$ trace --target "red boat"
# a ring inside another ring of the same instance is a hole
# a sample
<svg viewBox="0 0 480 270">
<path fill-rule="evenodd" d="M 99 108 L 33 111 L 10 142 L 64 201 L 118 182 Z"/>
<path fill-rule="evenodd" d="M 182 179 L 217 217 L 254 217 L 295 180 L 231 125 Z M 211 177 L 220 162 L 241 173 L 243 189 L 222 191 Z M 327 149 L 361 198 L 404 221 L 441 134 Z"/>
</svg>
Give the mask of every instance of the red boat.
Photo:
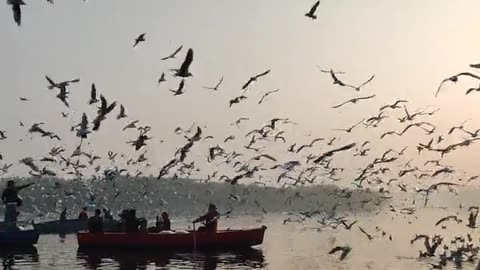
<svg viewBox="0 0 480 270">
<path fill-rule="evenodd" d="M 189 231 L 169 231 L 157 233 L 146 233 L 142 232 L 134 233 L 97 233 L 81 232 L 77 233 L 77 238 L 79 247 L 99 247 L 122 248 L 152 248 L 174 250 L 209 249 L 241 249 L 262 244 L 266 227 L 265 225 L 260 228 L 236 230 L 220 230 L 214 233 L 209 232 Z"/>
</svg>

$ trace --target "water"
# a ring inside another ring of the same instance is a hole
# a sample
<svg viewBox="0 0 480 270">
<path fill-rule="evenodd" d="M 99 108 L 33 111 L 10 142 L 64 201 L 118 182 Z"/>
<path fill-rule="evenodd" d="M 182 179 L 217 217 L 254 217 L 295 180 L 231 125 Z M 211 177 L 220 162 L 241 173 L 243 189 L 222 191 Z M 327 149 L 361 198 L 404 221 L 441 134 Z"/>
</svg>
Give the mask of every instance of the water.
<svg viewBox="0 0 480 270">
<path fill-rule="evenodd" d="M 418 252 L 425 249 L 421 243 L 410 244 L 410 240 L 416 233 L 441 234 L 445 237 L 445 243 L 449 245 L 454 236 L 471 234 L 477 246 L 480 235 L 478 231 L 467 228 L 464 223 L 458 224 L 453 221 L 446 222 L 446 229 L 434 225 L 437 219 L 447 215 L 457 213 L 466 220 L 466 209 L 447 209 L 435 207 L 416 210 L 416 215 L 393 214 L 389 211 L 372 214 L 365 213 L 354 216 L 359 222 L 349 231 L 340 226 L 336 229 L 321 227 L 315 218 L 299 223 L 294 222 L 283 224 L 286 215 L 270 214 L 262 217 L 250 216 L 222 219 L 221 227 L 256 227 L 266 223 L 267 227 L 264 244 L 243 252 L 225 252 L 205 253 L 201 252 L 161 253 L 146 250 L 138 251 L 123 251 L 107 249 L 97 250 L 78 250 L 75 235 L 60 236 L 56 235 L 42 235 L 36 249 L 21 253 L 16 253 L 13 257 L 14 264 L 12 269 L 277 269 L 281 270 L 294 269 L 430 269 L 430 263 L 438 263 L 438 257 L 419 259 Z M 333 246 L 347 244 L 352 247 L 352 251 L 344 261 L 339 261 L 338 256 L 326 254 Z M 369 241 L 358 229 L 359 225 L 374 237 Z M 463 269 L 474 269 L 475 263 L 464 263 Z M 174 220 L 174 226 L 185 227 L 184 221 Z M 4 262 L 12 259 L 4 251 L 1 255 Z M 451 264 L 446 269 L 454 269 Z M 384 230 L 387 236 L 381 235 Z M 393 240 L 388 240 L 391 234 Z"/>
<path fill-rule="evenodd" d="M 279 189 L 251 185 L 247 186 L 212 183 L 204 184 L 183 180 L 179 181 L 165 180 L 133 179 L 111 182 L 98 180 L 89 182 L 71 181 L 56 183 L 59 179 L 43 179 L 37 188 L 22 191 L 24 203 L 20 220 L 26 221 L 33 220 L 38 221 L 58 218 L 59 211 L 64 206 L 69 206 L 69 217 L 74 217 L 83 204 L 94 204 L 98 207 L 107 206 L 116 212 L 125 207 L 136 207 L 140 216 L 146 216 L 153 222 L 155 215 L 164 210 L 171 214 L 173 228 L 188 229 L 191 220 L 202 213 L 209 202 L 215 202 L 221 213 L 230 210 L 231 214 L 222 216 L 220 228 L 252 228 L 264 225 L 268 226 L 263 244 L 245 252 L 209 253 L 195 252 L 185 253 L 160 253 L 153 251 L 78 250 L 75 236 L 42 235 L 34 250 L 10 251 L 0 250 L 0 256 L 6 265 L 12 269 L 241 269 L 410 269 L 431 269 L 430 263 L 438 263 L 442 247 L 438 249 L 435 257 L 419 259 L 419 251 L 426 251 L 421 241 L 411 244 L 410 240 L 417 234 L 441 234 L 450 250 L 455 247 L 450 241 L 456 236 L 472 236 L 474 245 L 478 247 L 480 235 L 477 229 L 471 229 L 465 226 L 468 215 L 468 207 L 480 205 L 478 190 L 458 190 L 458 196 L 450 192 L 432 193 L 427 208 L 423 206 L 423 196 L 413 193 L 380 194 L 375 192 L 344 190 L 331 186 Z M 358 221 L 349 231 L 341 225 L 335 228 L 321 224 L 323 219 L 328 216 L 345 218 L 349 222 Z M 329 250 L 338 245 L 349 245 L 353 251 L 341 262 L 338 255 L 328 255 Z M 434 225 L 437 220 L 448 215 L 457 215 L 465 221 L 458 224 L 453 221 L 444 222 L 445 227 Z M 463 269 L 474 269 L 478 261 L 463 263 Z M 405 207 L 413 207 L 415 213 L 405 214 L 400 210 Z M 359 226 L 373 236 L 371 241 L 360 231 Z M 309 219 L 299 212 L 316 212 Z M 446 269 L 455 269 L 450 262 Z M 65 195 L 65 190 L 74 194 Z M 123 192 L 115 197 L 117 191 Z M 394 199 L 385 199 L 391 195 Z"/>
</svg>

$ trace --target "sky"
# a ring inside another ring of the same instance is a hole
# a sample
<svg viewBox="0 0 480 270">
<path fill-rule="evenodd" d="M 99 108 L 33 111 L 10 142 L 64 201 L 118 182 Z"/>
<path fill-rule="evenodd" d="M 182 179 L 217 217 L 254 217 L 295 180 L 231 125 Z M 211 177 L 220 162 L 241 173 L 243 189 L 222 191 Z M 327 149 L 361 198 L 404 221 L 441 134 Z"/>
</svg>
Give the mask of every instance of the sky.
<svg viewBox="0 0 480 270">
<path fill-rule="evenodd" d="M 372 141 L 372 155 L 365 159 L 342 156 L 338 164 L 356 168 L 392 147 L 399 150 L 405 145 L 410 146 L 407 156 L 412 159 L 419 159 L 414 146 L 419 142 L 427 143 L 430 138 L 419 130 L 412 130 L 407 136 L 378 139 L 383 132 L 404 127 L 395 118 L 401 116 L 401 111 L 394 112 L 377 130 L 360 128 L 351 134 L 344 134 L 332 129 L 344 128 L 378 113 L 378 108 L 397 99 L 407 99 L 409 110 L 423 109 L 440 111 L 428 120 L 438 126 L 436 135 L 445 135 L 449 127 L 470 118 L 465 127 L 472 131 L 480 127 L 478 103 L 480 94 L 464 95 L 466 88 L 477 86 L 477 82 L 465 79 L 455 85 L 447 84 L 436 99 L 434 94 L 439 84 L 444 78 L 469 69 L 468 65 L 480 61 L 478 27 L 480 20 L 476 12 L 480 7 L 479 1 L 417 0 L 393 1 L 368 0 L 360 1 L 322 1 L 317 11 L 317 21 L 303 16 L 315 2 L 301 0 L 187 1 L 183 0 L 101 1 L 56 1 L 53 6 L 45 1 L 29 1 L 22 8 L 22 27 L 14 23 L 10 5 L 0 5 L 0 32 L 2 44 L 0 67 L 0 130 L 6 130 L 8 139 L 0 142 L 0 152 L 4 157 L 4 163 L 16 163 L 24 157 L 42 158 L 52 146 L 61 145 L 72 151 L 79 142 L 69 128 L 79 122 L 83 112 L 94 118 L 97 109 L 87 105 L 91 83 L 110 101 L 115 100 L 126 107 L 130 119 L 116 120 L 112 114 L 102 124 L 100 131 L 89 136 L 87 150 L 103 156 L 110 150 L 134 157 L 142 152 L 136 152 L 125 142 L 137 138 L 137 131 L 120 131 L 132 119 L 152 127 L 153 138 L 146 149 L 154 172 L 171 159 L 176 149 L 185 144 L 185 139 L 172 131 L 177 127 L 187 128 L 194 123 L 216 138 L 192 150 L 191 159 L 204 164 L 208 146 L 219 144 L 230 150 L 241 149 L 245 143 L 244 134 L 251 129 L 258 128 L 273 117 L 286 117 L 299 124 L 282 126 L 287 135 L 288 144 L 273 144 L 267 151 L 285 162 L 292 158 L 285 150 L 290 143 L 307 144 L 313 137 L 338 138 L 338 146 L 352 142 Z M 179 68 L 188 48 L 194 49 L 193 77 L 186 80 L 185 95 L 174 96 L 167 89 L 177 89 L 179 79 L 171 76 L 169 69 Z M 478 145 L 447 155 L 446 162 L 470 174 L 477 174 Z M 70 87 L 70 110 L 55 98 L 56 92 L 48 90 L 45 74 L 58 81 L 80 78 L 81 82 Z M 353 90 L 333 85 L 329 75 L 320 72 L 317 66 L 346 72 L 340 78 L 352 84 L 359 84 L 374 74 L 376 78 L 358 93 Z M 242 94 L 241 87 L 249 77 L 271 68 L 271 73 L 258 81 L 249 89 L 247 100 L 230 108 L 227 101 Z M 55 142 L 26 132 L 34 122 L 45 122 L 44 127 L 59 134 L 63 141 Z M 330 107 L 351 98 L 374 94 L 376 99 L 336 109 Z M 262 94 L 275 89 L 281 89 L 261 105 L 257 104 Z M 160 61 L 181 45 L 185 47 L 174 60 Z M 201 87 L 214 85 L 223 75 L 224 81 L 218 93 Z M 466 137 L 458 132 L 447 138 L 447 143 L 459 142 Z M 134 39 L 141 33 L 146 33 L 146 41 L 132 49 Z M 229 125 L 240 117 L 252 118 L 239 128 Z M 167 82 L 158 87 L 156 81 L 162 72 L 167 73 Z M 17 166 L 9 175 L 25 174 L 27 169 Z M 230 135 L 236 135 L 236 141 L 223 144 L 223 139 Z M 323 145 L 315 149 L 319 154 L 330 148 Z M 29 102 L 21 102 L 18 97 L 27 97 Z M 69 113 L 69 117 L 63 119 L 61 112 Z M 428 154 L 421 159 L 438 156 Z M 26 127 L 18 126 L 21 120 Z M 205 169 L 209 173 L 216 168 Z"/>
</svg>

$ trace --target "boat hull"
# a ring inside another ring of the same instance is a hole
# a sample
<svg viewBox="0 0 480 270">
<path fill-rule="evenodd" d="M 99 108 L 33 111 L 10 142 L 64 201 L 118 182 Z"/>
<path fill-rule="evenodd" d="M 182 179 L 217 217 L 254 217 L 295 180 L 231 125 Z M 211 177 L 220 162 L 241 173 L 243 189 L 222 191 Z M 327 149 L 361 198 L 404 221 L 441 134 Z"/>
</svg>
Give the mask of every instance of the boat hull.
<svg viewBox="0 0 480 270">
<path fill-rule="evenodd" d="M 4 248 L 15 247 L 26 247 L 35 245 L 38 241 L 39 233 L 34 230 L 25 230 L 21 231 L 0 231 L 0 249 Z"/>
<path fill-rule="evenodd" d="M 84 221 L 76 219 L 70 219 L 72 220 L 58 221 L 53 221 L 38 223 L 32 223 L 33 227 L 37 231 L 41 234 L 70 234 L 79 232 L 87 230 L 88 224 L 87 226 L 87 221 Z M 104 229 L 107 231 L 116 231 L 116 224 L 113 222 L 104 222 Z"/>
<path fill-rule="evenodd" d="M 33 227 L 37 231 L 41 234 L 67 234 L 79 232 L 87 229 L 87 223 L 88 222 L 76 219 L 74 220 L 57 221 L 53 221 L 38 223 L 32 223 Z"/>
<path fill-rule="evenodd" d="M 141 232 L 135 233 L 95 233 L 81 232 L 77 233 L 78 244 L 80 248 L 89 247 L 127 248 L 153 248 L 167 250 L 182 250 L 203 249 L 242 249 L 262 244 L 266 227 L 253 229 L 237 230 L 217 231 L 216 233 L 203 232 L 167 233 L 145 233 Z"/>
</svg>

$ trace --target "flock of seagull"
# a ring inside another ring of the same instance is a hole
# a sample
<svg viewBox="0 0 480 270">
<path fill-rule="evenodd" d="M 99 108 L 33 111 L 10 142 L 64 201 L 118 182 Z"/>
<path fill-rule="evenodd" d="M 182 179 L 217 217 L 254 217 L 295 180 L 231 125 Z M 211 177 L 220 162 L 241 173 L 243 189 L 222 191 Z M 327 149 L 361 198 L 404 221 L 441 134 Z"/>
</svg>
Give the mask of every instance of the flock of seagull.
<svg viewBox="0 0 480 270">
<path fill-rule="evenodd" d="M 172 158 L 159 168 L 157 178 L 191 178 L 201 171 L 189 155 L 196 145 L 208 145 L 208 149 L 203 155 L 207 163 L 217 168 L 202 181 L 218 180 L 235 185 L 247 179 L 259 179 L 256 183 L 264 185 L 263 179 L 275 177 L 272 182 L 285 188 L 313 184 L 322 184 L 326 181 L 337 182 L 344 178 L 341 173 L 352 170 L 335 166 L 335 157 L 344 158 L 350 153 L 350 158 L 364 158 L 372 160 L 355 172 L 352 183 L 353 187 L 379 192 L 385 203 L 392 199 L 394 191 L 423 195 L 423 206 L 427 205 L 431 194 L 443 188 L 455 194 L 455 188 L 480 178 L 476 175 L 467 177 L 463 183 L 443 181 L 459 173 L 452 167 L 442 163 L 442 157 L 460 149 L 468 147 L 480 139 L 480 129 L 471 129 L 466 126 L 466 121 L 457 126 L 452 127 L 446 132 L 438 131 L 436 126 L 427 120 L 439 110 L 413 109 L 408 107 L 409 100 L 400 99 L 379 107 L 377 114 L 357 119 L 352 125 L 334 130 L 339 135 L 329 138 L 313 138 L 307 143 L 289 142 L 284 128 L 288 126 L 295 129 L 298 124 L 288 118 L 274 118 L 241 136 L 231 134 L 217 141 L 213 136 L 205 134 L 206 127 L 194 124 L 188 128 L 178 127 L 173 132 L 186 140 L 177 150 Z M 18 162 L 22 165 L 28 167 L 33 177 L 55 177 L 61 172 L 80 178 L 93 177 L 84 173 L 95 166 L 94 172 L 101 174 L 103 156 L 84 150 L 85 143 L 94 133 L 99 132 L 102 121 L 129 119 L 126 108 L 98 93 L 96 86 L 92 83 L 89 97 L 85 101 L 90 106 L 97 106 L 93 117 L 89 117 L 92 113 L 87 111 L 83 113 L 79 122 L 70 129 L 80 141 L 74 152 L 68 155 L 64 147 L 55 145 L 45 157 L 39 158 L 25 157 Z M 460 266 L 463 261 L 474 260 L 480 248 L 475 244 L 470 235 L 452 240 L 451 245 L 444 245 L 442 254 L 437 252 L 444 240 L 440 235 L 420 235 L 413 236 L 412 244 L 422 239 L 426 250 L 420 252 L 420 257 L 440 257 L 440 262 L 431 266 L 435 269 L 442 269 L 449 260 Z M 156 83 L 159 87 L 168 80 L 179 78 L 178 88 L 166 90 L 177 96 L 185 94 L 185 82 L 193 76 L 190 69 L 194 60 L 194 50 L 189 47 L 179 68 L 162 72 Z M 371 146 L 390 136 L 402 136 L 415 129 L 428 137 L 428 141 L 395 149 L 387 149 L 380 155 L 373 156 Z M 360 128 L 379 129 L 388 119 L 405 126 L 399 130 L 384 130 L 376 141 L 343 142 L 341 135 L 351 134 Z M 137 151 L 147 149 L 152 128 L 147 125 L 140 125 L 140 120 L 132 120 L 125 125 L 122 131 L 136 130 L 139 134 L 127 143 Z M 346 73 L 318 67 L 320 73 L 330 77 L 334 86 L 352 90 L 356 93 L 362 92 L 374 81 L 375 75 L 357 85 L 345 82 Z M 226 101 L 230 108 L 248 99 L 252 85 L 268 79 L 273 73 L 272 69 L 267 69 L 251 76 L 240 87 L 241 94 Z M 47 89 L 57 91 L 56 98 L 69 110 L 69 88 L 80 82 L 80 77 L 59 82 L 46 75 Z M 334 208 L 332 213 L 317 222 L 323 226 L 336 229 L 341 226 L 350 231 L 354 226 L 371 241 L 376 239 L 356 222 L 336 216 Z M 60 135 L 46 129 L 47 123 L 39 122 L 31 125 L 27 132 L 52 140 L 56 144 L 62 141 Z M 355 97 L 332 106 L 331 109 L 341 109 L 363 102 L 373 102 L 376 94 Z M 455 83 L 462 77 L 467 77 L 480 81 L 480 76 L 473 71 L 459 73 L 443 80 L 434 95 L 438 95 L 446 83 Z M 128 168 L 104 169 L 104 175 L 143 176 L 141 168 L 132 174 Z M 322 211 L 310 211 L 297 214 L 297 219 L 287 218 L 283 223 L 300 222 L 318 217 Z M 7 4 L 12 6 L 15 23 L 21 25 L 21 6 L 26 4 L 21 0 L 7 0 Z M 144 151 L 136 158 L 129 158 L 126 165 L 152 167 Z M 336 246 L 328 254 L 341 252 L 340 260 L 344 260 L 353 249 L 349 246 Z M 390 211 L 407 215 L 415 215 L 415 200 L 411 206 L 397 210 L 390 204 Z M 476 228 L 477 207 L 470 207 L 467 228 Z M 438 155 L 438 159 L 431 160 L 415 165 L 425 151 Z M 458 216 L 448 216 L 439 220 L 435 226 L 454 221 L 457 225 L 463 222 Z M 210 86 L 203 86 L 204 89 L 221 92 L 224 79 L 222 75 L 218 81 Z M 279 93 L 280 89 L 264 92 L 257 105 L 265 104 L 270 96 Z M 249 121 L 251 117 L 240 117 L 231 123 L 241 132 L 244 123 Z M 321 1 L 317 1 L 305 15 L 313 20 L 317 19 L 316 13 Z M 165 61 L 177 58 L 183 51 L 183 45 L 160 60 Z M 143 42 L 147 42 L 147 33 L 143 33 L 134 39 L 133 48 L 138 48 Z M 281 148 L 289 160 L 277 157 L 268 152 L 273 148 Z M 447 138 L 455 133 L 459 134 L 465 139 L 451 144 L 445 144 Z M 227 144 L 244 139 L 243 148 L 230 151 Z M 408 179 L 416 178 L 419 184 L 440 177 L 442 181 L 436 181 L 425 186 L 412 184 Z M 118 153 L 109 150 L 107 160 L 117 162 Z M 13 165 L 5 163 L 0 168 L 0 174 L 6 174 Z M 7 130 L 0 130 L 0 143 L 9 139 Z M 408 154 L 420 156 L 405 162 L 406 152 L 413 148 L 417 150 Z M 219 165 L 226 165 L 233 174 L 219 173 Z M 338 196 L 348 197 L 349 189 L 340 189 Z M 467 89 L 466 95 L 480 91 L 480 87 Z M 61 112 L 64 118 L 72 117 L 73 112 Z M 470 64 L 471 69 L 480 69 L 480 64 Z M 28 98 L 20 96 L 20 102 L 29 102 Z M 52 169 L 54 164 L 60 167 L 59 172 Z M 326 150 L 318 154 L 319 145 Z M 374 202 L 364 201 L 361 207 Z M 5 158 L 0 152 L 0 162 Z M 111 116 L 117 108 L 117 116 Z M 123 159 L 128 157 L 124 154 L 119 154 Z"/>
</svg>

